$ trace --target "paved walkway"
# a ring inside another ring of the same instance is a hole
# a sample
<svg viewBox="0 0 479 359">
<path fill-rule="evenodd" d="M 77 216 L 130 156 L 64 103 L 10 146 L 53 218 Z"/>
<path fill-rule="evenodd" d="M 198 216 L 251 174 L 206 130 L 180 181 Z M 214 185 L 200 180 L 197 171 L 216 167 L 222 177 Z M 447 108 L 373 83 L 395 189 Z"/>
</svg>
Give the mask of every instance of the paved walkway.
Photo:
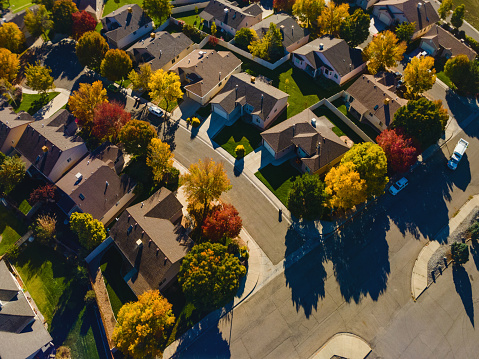
<svg viewBox="0 0 479 359">
<path fill-rule="evenodd" d="M 57 96 L 33 115 L 36 121 L 48 118 L 50 117 L 63 107 L 63 106 L 67 104 L 70 96 L 71 91 L 61 88 L 56 88 L 48 92 L 60 92 Z M 23 93 L 26 94 L 38 94 L 38 92 L 24 87 L 22 87 Z"/>
<path fill-rule="evenodd" d="M 318 352 L 311 357 L 311 359 L 329 359 L 335 357 L 354 359 L 364 359 L 371 351 L 371 347 L 360 337 L 351 333 L 338 333 L 330 339 L 320 348 Z"/>
</svg>

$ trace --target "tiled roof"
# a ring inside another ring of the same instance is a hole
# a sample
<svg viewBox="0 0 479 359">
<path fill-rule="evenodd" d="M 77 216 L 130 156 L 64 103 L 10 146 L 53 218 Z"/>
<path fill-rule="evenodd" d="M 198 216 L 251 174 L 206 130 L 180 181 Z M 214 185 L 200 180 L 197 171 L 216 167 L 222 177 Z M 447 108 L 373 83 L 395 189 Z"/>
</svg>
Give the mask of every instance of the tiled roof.
<svg viewBox="0 0 479 359">
<path fill-rule="evenodd" d="M 234 29 L 239 30 L 238 27 L 245 18 L 250 17 L 252 18 L 262 13 L 261 7 L 255 3 L 248 6 L 249 7 L 241 8 L 237 7 L 236 5 L 228 1 L 224 0 L 211 0 L 209 3 L 200 15 L 204 20 L 209 21 L 215 19 L 233 28 Z"/>
<path fill-rule="evenodd" d="M 111 24 L 116 23 L 110 19 L 116 20 L 120 26 L 114 25 L 110 31 L 105 31 L 105 36 L 116 42 L 136 31 L 148 23 L 152 22 L 151 18 L 147 15 L 139 5 L 135 4 L 127 4 L 108 14 L 101 20 L 104 27 L 110 28 Z M 127 10 L 130 8 L 133 9 L 131 13 Z"/>
<path fill-rule="evenodd" d="M 309 34 L 309 30 L 300 26 L 292 16 L 285 14 L 275 14 L 268 17 L 252 27 L 253 31 L 254 29 L 258 35 L 261 39 L 269 29 L 270 24 L 273 23 L 280 29 L 283 36 L 283 46 L 286 48 L 293 44 L 302 39 Z"/>
</svg>

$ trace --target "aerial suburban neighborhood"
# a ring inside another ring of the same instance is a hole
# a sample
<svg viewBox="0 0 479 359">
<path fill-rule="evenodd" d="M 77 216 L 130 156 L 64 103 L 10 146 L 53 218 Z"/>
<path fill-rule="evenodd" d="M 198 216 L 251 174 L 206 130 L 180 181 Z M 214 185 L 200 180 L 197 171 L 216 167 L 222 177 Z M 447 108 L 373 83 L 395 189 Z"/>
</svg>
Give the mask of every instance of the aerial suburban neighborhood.
<svg viewBox="0 0 479 359">
<path fill-rule="evenodd" d="M 474 322 L 479 306 L 479 2 L 465 0 L 0 0 L 0 359 L 227 358 L 272 359 L 479 358 L 479 336 Z"/>
</svg>

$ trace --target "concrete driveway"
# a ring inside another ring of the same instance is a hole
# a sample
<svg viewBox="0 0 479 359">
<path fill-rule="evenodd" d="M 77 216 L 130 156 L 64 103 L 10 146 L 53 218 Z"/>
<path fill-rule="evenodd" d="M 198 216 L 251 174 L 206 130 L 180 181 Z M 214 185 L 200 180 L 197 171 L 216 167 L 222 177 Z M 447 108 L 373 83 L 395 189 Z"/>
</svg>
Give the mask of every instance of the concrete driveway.
<svg viewBox="0 0 479 359">
<path fill-rule="evenodd" d="M 170 117 L 174 120 L 181 120 L 179 119 L 185 120 L 194 116 L 195 114 L 201 106 L 199 103 L 185 96 L 184 97 L 183 102 L 175 109 L 173 111 Z"/>
</svg>

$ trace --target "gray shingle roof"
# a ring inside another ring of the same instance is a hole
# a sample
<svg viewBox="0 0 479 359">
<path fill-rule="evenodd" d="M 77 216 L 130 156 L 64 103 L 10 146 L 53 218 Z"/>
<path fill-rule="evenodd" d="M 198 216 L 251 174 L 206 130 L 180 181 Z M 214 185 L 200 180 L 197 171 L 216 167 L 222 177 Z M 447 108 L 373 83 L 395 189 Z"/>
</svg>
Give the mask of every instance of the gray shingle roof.
<svg viewBox="0 0 479 359">
<path fill-rule="evenodd" d="M 10 132 L 13 128 L 33 122 L 34 120 L 32 116 L 25 112 L 15 113 L 13 109 L 9 106 L 7 101 L 0 101 L 0 148 L 3 146 Z"/>
<path fill-rule="evenodd" d="M 204 20 L 209 21 L 215 19 L 222 22 L 226 24 L 234 29 L 239 30 L 238 26 L 239 26 L 244 19 L 249 17 L 252 18 L 262 13 L 262 10 L 260 6 L 256 4 L 252 4 L 244 8 L 240 8 L 228 1 L 224 0 L 211 0 L 209 3 L 200 15 Z M 229 11 L 225 11 L 226 8 Z"/>
<path fill-rule="evenodd" d="M 105 36 L 116 42 L 141 28 L 152 21 L 150 17 L 146 14 L 140 6 L 136 4 L 127 4 L 103 17 L 102 22 L 103 26 L 106 31 Z M 131 14 L 127 9 L 131 7 L 132 11 Z M 114 25 L 117 21 L 119 25 L 119 28 Z M 111 20 L 116 20 L 116 22 Z"/>
<path fill-rule="evenodd" d="M 389 6 L 393 6 L 401 10 L 405 17 L 409 23 L 415 22 L 416 27 L 416 31 L 417 31 L 435 23 L 440 20 L 439 16 L 436 11 L 432 5 L 429 1 L 419 0 L 383 0 L 385 1 L 380 1 L 375 4 L 374 3 L 374 7 Z M 420 2 L 422 5 L 418 10 L 418 5 Z"/>
<path fill-rule="evenodd" d="M 421 39 L 430 39 L 434 42 L 438 49 L 443 48 L 451 51 L 452 56 L 456 56 L 462 54 L 467 55 L 472 62 L 478 54 L 471 48 L 462 42 L 453 35 L 448 31 L 437 25 L 433 25 L 433 26 Z"/>
</svg>

